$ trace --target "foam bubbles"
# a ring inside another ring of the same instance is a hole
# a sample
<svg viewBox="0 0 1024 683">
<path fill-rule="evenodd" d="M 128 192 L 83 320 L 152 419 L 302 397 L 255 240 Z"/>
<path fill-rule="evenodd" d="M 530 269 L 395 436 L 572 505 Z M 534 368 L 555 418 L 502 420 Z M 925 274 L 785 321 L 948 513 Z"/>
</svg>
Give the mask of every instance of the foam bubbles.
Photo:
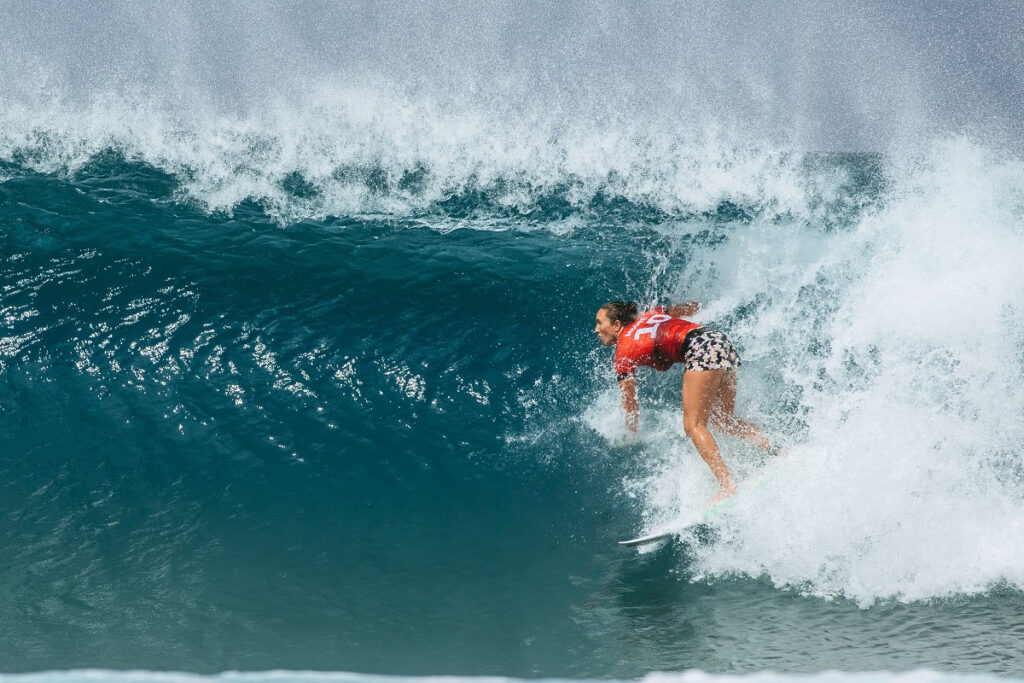
<svg viewBox="0 0 1024 683">
<path fill-rule="evenodd" d="M 1022 354 L 1024 347 L 1024 282 L 1020 276 L 1024 166 L 960 139 L 939 142 L 922 154 L 888 160 L 885 201 L 843 230 L 829 231 L 813 224 L 778 226 L 754 225 L 696 263 L 679 280 L 715 292 L 712 315 L 725 316 L 749 360 L 740 381 L 740 410 L 778 430 L 786 424 L 772 398 L 796 401 L 796 416 L 789 423 L 796 474 L 779 475 L 787 484 L 753 491 L 720 526 L 720 542 L 696 549 L 696 574 L 766 576 L 775 584 L 822 597 L 843 596 L 864 604 L 886 599 L 919 600 L 982 592 L 1002 583 L 1024 589 L 1024 464 Z M 695 494 L 665 495 L 693 473 L 666 469 L 646 487 L 652 520 L 670 519 L 695 500 Z M 723 438 L 727 461 L 738 463 L 744 454 Z"/>
</svg>

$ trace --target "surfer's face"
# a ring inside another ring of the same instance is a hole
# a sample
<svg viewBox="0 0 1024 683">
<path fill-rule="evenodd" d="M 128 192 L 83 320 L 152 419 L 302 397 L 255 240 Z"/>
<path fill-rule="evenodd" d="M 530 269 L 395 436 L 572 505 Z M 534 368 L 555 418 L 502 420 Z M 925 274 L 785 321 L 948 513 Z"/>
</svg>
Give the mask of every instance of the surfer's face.
<svg viewBox="0 0 1024 683">
<path fill-rule="evenodd" d="M 617 339 L 623 327 L 621 321 L 612 322 L 604 310 L 599 310 L 596 315 L 596 324 L 594 330 L 602 344 L 606 346 L 611 346 L 617 344 Z"/>
</svg>

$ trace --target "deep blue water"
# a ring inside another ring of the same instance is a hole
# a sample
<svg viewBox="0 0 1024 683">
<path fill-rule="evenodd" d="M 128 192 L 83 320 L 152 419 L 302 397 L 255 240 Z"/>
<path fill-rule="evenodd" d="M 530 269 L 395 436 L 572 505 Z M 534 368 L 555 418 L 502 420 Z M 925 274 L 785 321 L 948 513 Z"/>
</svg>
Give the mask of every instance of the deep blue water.
<svg viewBox="0 0 1024 683">
<path fill-rule="evenodd" d="M 785 565 L 756 545 L 765 533 L 742 519 L 642 555 L 615 546 L 680 505 L 662 489 L 676 475 L 690 504 L 714 490 L 678 428 L 678 375 L 644 377 L 645 437 L 624 444 L 608 358 L 591 333 L 594 310 L 607 299 L 702 297 L 716 323 L 738 332 L 745 358 L 741 408 L 796 448 L 814 442 L 828 414 L 815 390 L 842 410 L 874 376 L 852 345 L 841 368 L 829 364 L 839 340 L 828 324 L 856 276 L 843 261 L 806 278 L 820 264 L 807 253 L 839 254 L 888 201 L 883 158 L 855 156 L 800 160 L 801 174 L 840 174 L 839 192 L 810 200 L 805 215 L 737 197 L 679 211 L 598 193 L 582 203 L 559 188 L 512 208 L 496 205 L 493 186 L 399 212 L 282 220 L 257 196 L 212 212 L 185 190 L 181 176 L 109 151 L 80 167 L 43 173 L 17 154 L 5 162 L 0 190 L 0 410 L 3 588 L 0 592 L 0 670 L 10 672 L 91 667 L 197 671 L 299 669 L 397 674 L 623 677 L 694 668 L 714 672 L 930 669 L 1020 675 L 1024 673 L 1020 549 L 958 565 L 938 556 L 921 564 L 883 513 L 865 517 L 852 551 L 832 550 L 824 539 L 784 551 Z M 783 266 L 774 292 L 738 287 L 750 233 L 761 234 Z M 800 335 L 798 363 L 769 353 L 780 300 Z M 997 514 L 1014 514 L 1021 497 L 1006 469 L 1019 451 L 1001 452 L 1007 496 Z M 840 533 L 855 509 L 820 501 L 816 512 Z M 724 441 L 726 456 L 742 472 L 757 470 L 757 456 Z M 320 202 L 293 176 L 292 201 Z M 945 483 L 922 494 L 943 511 Z M 857 468 L 830 460 L 856 489 Z M 913 507 L 895 510 L 916 525 Z M 873 510 L 868 488 L 855 497 Z M 938 562 L 938 578 L 919 581 Z"/>
</svg>

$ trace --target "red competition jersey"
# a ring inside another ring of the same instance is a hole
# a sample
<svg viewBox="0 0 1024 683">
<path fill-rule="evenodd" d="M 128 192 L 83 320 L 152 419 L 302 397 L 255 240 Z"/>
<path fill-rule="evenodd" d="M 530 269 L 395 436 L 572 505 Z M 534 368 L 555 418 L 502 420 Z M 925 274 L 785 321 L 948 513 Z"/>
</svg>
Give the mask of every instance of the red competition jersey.
<svg viewBox="0 0 1024 683">
<path fill-rule="evenodd" d="M 616 374 L 620 380 L 634 373 L 637 366 L 648 366 L 660 371 L 666 371 L 673 363 L 682 361 L 682 356 L 685 337 L 691 331 L 702 326 L 690 321 L 670 316 L 662 308 L 644 312 L 621 332 L 617 342 L 614 364 Z"/>
</svg>

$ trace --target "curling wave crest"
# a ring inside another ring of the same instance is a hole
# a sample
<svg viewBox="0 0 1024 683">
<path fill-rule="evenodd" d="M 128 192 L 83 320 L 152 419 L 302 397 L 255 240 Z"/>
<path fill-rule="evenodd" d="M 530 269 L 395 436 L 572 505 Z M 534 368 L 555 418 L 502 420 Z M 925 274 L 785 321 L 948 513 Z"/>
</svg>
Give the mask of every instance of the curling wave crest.
<svg viewBox="0 0 1024 683">
<path fill-rule="evenodd" d="M 87 107 L 55 101 L 36 105 L 0 104 L 0 161 L 15 169 L 76 176 L 107 157 L 143 164 L 173 176 L 176 197 L 209 211 L 230 212 L 243 201 L 254 201 L 281 223 L 335 216 L 445 217 L 457 222 L 552 221 L 582 217 L 602 221 L 648 221 L 736 212 L 745 215 L 823 217 L 822 207 L 843 196 L 844 180 L 831 169 L 808 169 L 805 155 L 738 135 L 727 127 L 709 126 L 697 129 L 685 120 L 641 120 L 618 115 L 564 116 L 557 112 L 509 112 L 494 104 L 460 105 L 421 96 L 414 99 L 392 88 L 362 89 L 319 86 L 292 100 L 279 99 L 256 113 L 228 114 L 201 107 L 168 107 L 142 97 L 95 96 Z"/>
</svg>

